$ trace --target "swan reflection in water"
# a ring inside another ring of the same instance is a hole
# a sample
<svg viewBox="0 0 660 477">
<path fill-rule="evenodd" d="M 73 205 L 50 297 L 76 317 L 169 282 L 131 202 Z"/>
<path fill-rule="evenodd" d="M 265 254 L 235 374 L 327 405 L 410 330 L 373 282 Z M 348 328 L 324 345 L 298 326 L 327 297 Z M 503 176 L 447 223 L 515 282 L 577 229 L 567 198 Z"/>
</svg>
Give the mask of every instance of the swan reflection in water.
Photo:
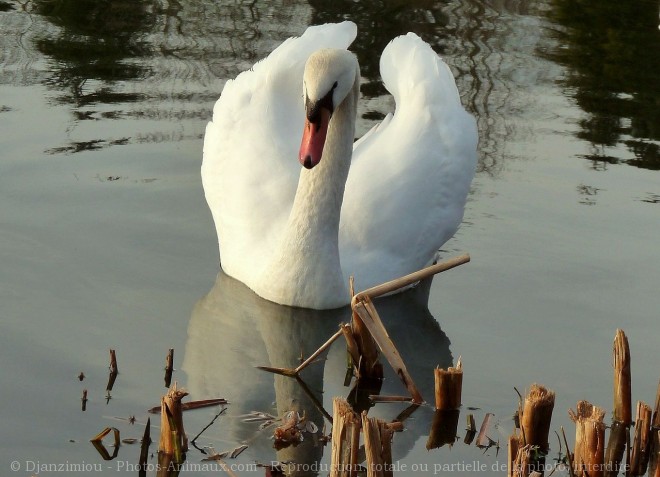
<svg viewBox="0 0 660 477">
<path fill-rule="evenodd" d="M 273 427 L 259 431 L 259 423 L 243 422 L 245 415 L 253 411 L 264 411 L 281 417 L 294 409 L 329 434 L 331 426 L 314 400 L 331 413 L 333 396 L 349 396 L 350 388 L 343 386 L 347 364 L 345 343 L 341 338 L 332 345 L 325 360 L 313 363 L 301 372 L 307 390 L 294 379 L 270 374 L 254 368 L 260 366 L 296 368 L 302 356 L 308 357 L 337 331 L 339 322 L 350 322 L 350 307 L 333 310 L 314 310 L 282 306 L 262 299 L 240 282 L 220 271 L 213 289 L 194 306 L 188 329 L 188 336 L 182 368 L 188 375 L 187 387 L 193 399 L 224 397 L 230 402 L 227 412 L 203 437 L 221 440 L 223 449 L 245 443 L 250 446 L 249 454 L 259 462 L 293 461 L 303 469 L 330 457 L 330 446 L 324 447 L 315 437 L 305 433 L 303 443 L 275 451 L 272 438 Z M 423 397 L 432 404 L 434 391 L 433 369 L 438 365 L 445 368 L 452 365 L 450 342 L 427 308 L 430 279 L 411 290 L 375 300 L 375 305 L 389 334 L 395 343 Z M 414 422 L 406 421 L 406 431 L 394 435 L 393 456 L 396 461 L 406 456 L 419 437 L 428 434 L 433 412 L 432 406 L 421 406 L 414 411 Z M 406 395 L 404 386 L 381 355 L 386 375 L 379 393 L 387 395 Z M 392 420 L 408 406 L 400 404 L 377 404 L 369 409 L 369 416 Z M 316 472 L 302 472 L 295 475 L 316 475 Z"/>
</svg>

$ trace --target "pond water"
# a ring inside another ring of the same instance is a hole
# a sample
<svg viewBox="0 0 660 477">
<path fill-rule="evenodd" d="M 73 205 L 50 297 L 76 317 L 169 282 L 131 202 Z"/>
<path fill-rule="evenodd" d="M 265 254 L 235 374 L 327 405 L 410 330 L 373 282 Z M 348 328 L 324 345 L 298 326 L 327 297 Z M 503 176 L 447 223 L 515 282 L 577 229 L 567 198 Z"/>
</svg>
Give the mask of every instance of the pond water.
<svg viewBox="0 0 660 477">
<path fill-rule="evenodd" d="M 58 466 L 88 465 L 87 474 L 136 473 L 139 445 L 123 444 L 114 460 L 104 461 L 88 440 L 106 427 L 118 427 L 122 437 L 141 437 L 150 408 L 164 395 L 163 367 L 168 348 L 175 348 L 175 380 L 190 392 L 190 400 L 224 397 L 232 403 L 195 442 L 222 452 L 247 443 L 250 448 L 231 461 L 238 475 L 264 474 L 249 465 L 277 460 L 322 467 L 299 475 L 325 475 L 330 452 L 309 435 L 300 446 L 275 451 L 269 429 L 242 420 L 251 410 L 280 415 L 297 408 L 321 428 L 331 427 L 297 382 L 258 371 L 255 366 L 291 366 L 325 341 L 348 316 L 348 311 L 318 312 L 294 310 L 267 303 L 219 271 L 216 232 L 203 195 L 199 173 L 204 128 L 225 81 L 251 66 L 289 36 L 301 34 L 308 25 L 351 19 L 360 29 L 353 50 L 361 61 L 363 78 L 359 136 L 391 109 L 392 102 L 379 82 L 378 57 L 393 36 L 414 30 L 451 64 L 466 108 L 477 117 L 480 133 L 480 162 L 461 230 L 443 249 L 445 258 L 469 251 L 472 262 L 436 277 L 430 288 L 376 303 L 423 396 L 432 403 L 434 366 L 450 366 L 461 355 L 465 371 L 458 443 L 428 452 L 425 448 L 433 412 L 429 405 L 415 410 L 392 442 L 398 476 L 426 472 L 502 475 L 518 390 L 539 381 L 557 393 L 552 429 L 574 433 L 566 411 L 582 398 L 611 409 L 611 350 L 615 329 L 623 328 L 631 341 L 633 399 L 653 403 L 659 376 L 660 292 L 660 37 L 657 1 L 619 2 L 525 1 L 284 1 L 262 2 L 166 0 L 0 0 L 0 163 L 0 275 L 2 386 L 0 469 L 1 475 L 53 475 Z M 344 346 L 337 342 L 323 362 L 312 365 L 303 376 L 312 395 L 329 411 L 334 396 L 347 396 Z M 463 423 L 470 412 L 480 424 L 487 412 L 496 415 L 489 436 L 502 446 L 483 449 L 463 444 Z M 185 413 L 186 429 L 191 439 L 216 417 L 218 407 Z M 110 347 L 117 352 L 119 374 L 109 400 L 105 397 Z M 390 420 L 407 408 L 401 404 L 377 404 L 369 413 Z M 400 395 L 406 391 L 389 370 L 381 393 Z M 180 475 L 209 475 L 218 471 L 189 467 Z M 192 447 L 186 462 L 197 465 L 205 455 Z M 89 391 L 86 411 L 81 411 L 82 389 Z M 560 450 L 553 433 L 551 457 Z"/>
</svg>

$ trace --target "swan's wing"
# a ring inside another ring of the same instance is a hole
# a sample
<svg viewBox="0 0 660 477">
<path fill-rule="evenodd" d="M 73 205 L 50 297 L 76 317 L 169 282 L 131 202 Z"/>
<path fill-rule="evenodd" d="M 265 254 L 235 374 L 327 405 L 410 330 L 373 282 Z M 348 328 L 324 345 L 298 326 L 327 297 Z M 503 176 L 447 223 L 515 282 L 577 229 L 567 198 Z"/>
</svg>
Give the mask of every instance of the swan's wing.
<svg viewBox="0 0 660 477">
<path fill-rule="evenodd" d="M 311 53 L 321 48 L 347 48 L 356 36 L 356 25 L 350 22 L 310 27 L 300 38 L 290 38 L 250 70 L 227 82 L 214 108 L 213 119 L 206 128 L 202 169 L 202 177 L 206 198 L 212 212 L 219 238 L 222 268 L 230 275 L 250 284 L 249 278 L 245 275 L 257 271 L 267 251 L 264 244 L 272 244 L 286 220 L 295 194 L 300 168 L 297 158 L 304 120 L 302 81 L 305 62 Z"/>
<path fill-rule="evenodd" d="M 357 291 L 409 273 L 425 267 L 434 257 L 437 251 L 456 231 L 462 220 L 464 206 L 476 165 L 477 132 L 475 119 L 463 109 L 453 76 L 448 67 L 427 44 L 413 33 L 395 39 L 383 50 L 380 65 L 383 82 L 396 101 L 396 110 L 354 145 L 353 161 L 347 182 L 340 224 L 340 251 L 344 275 L 354 275 Z"/>
</svg>

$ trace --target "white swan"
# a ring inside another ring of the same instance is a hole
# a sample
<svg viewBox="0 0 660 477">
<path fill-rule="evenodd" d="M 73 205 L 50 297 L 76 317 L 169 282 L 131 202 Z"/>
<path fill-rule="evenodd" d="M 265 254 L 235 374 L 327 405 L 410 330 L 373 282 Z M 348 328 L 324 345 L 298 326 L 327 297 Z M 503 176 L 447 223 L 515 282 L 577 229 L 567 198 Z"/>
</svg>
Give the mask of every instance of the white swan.
<svg viewBox="0 0 660 477">
<path fill-rule="evenodd" d="M 418 270 L 433 260 L 439 247 L 455 233 L 462 219 L 464 206 L 476 165 L 477 134 L 475 120 L 462 107 L 454 79 L 447 65 L 418 37 L 411 33 L 394 39 L 383 51 L 379 68 L 385 85 L 395 98 L 396 110 L 353 145 L 360 76 L 356 58 L 345 50 L 356 36 L 356 26 L 350 22 L 311 27 L 300 37 L 286 41 L 252 69 L 227 82 L 206 130 L 202 174 L 205 194 L 217 228 L 222 269 L 266 299 L 285 305 L 321 309 L 335 308 L 349 303 L 348 277 L 354 274 L 357 291 Z"/>
</svg>

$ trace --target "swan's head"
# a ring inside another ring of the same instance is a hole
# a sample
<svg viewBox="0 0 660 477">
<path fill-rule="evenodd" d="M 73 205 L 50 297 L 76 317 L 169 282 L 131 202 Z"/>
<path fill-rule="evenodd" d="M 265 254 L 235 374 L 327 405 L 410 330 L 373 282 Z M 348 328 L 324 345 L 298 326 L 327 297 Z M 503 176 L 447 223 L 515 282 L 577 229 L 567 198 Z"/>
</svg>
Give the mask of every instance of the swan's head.
<svg viewBox="0 0 660 477">
<path fill-rule="evenodd" d="M 310 169 L 320 162 L 330 120 L 335 110 L 347 96 L 354 86 L 358 69 L 357 60 L 353 54 L 345 50 L 333 49 L 323 49 L 317 51 L 310 56 L 306 63 L 303 80 L 303 88 L 306 117 L 299 157 L 299 161 L 305 168 Z"/>
</svg>

